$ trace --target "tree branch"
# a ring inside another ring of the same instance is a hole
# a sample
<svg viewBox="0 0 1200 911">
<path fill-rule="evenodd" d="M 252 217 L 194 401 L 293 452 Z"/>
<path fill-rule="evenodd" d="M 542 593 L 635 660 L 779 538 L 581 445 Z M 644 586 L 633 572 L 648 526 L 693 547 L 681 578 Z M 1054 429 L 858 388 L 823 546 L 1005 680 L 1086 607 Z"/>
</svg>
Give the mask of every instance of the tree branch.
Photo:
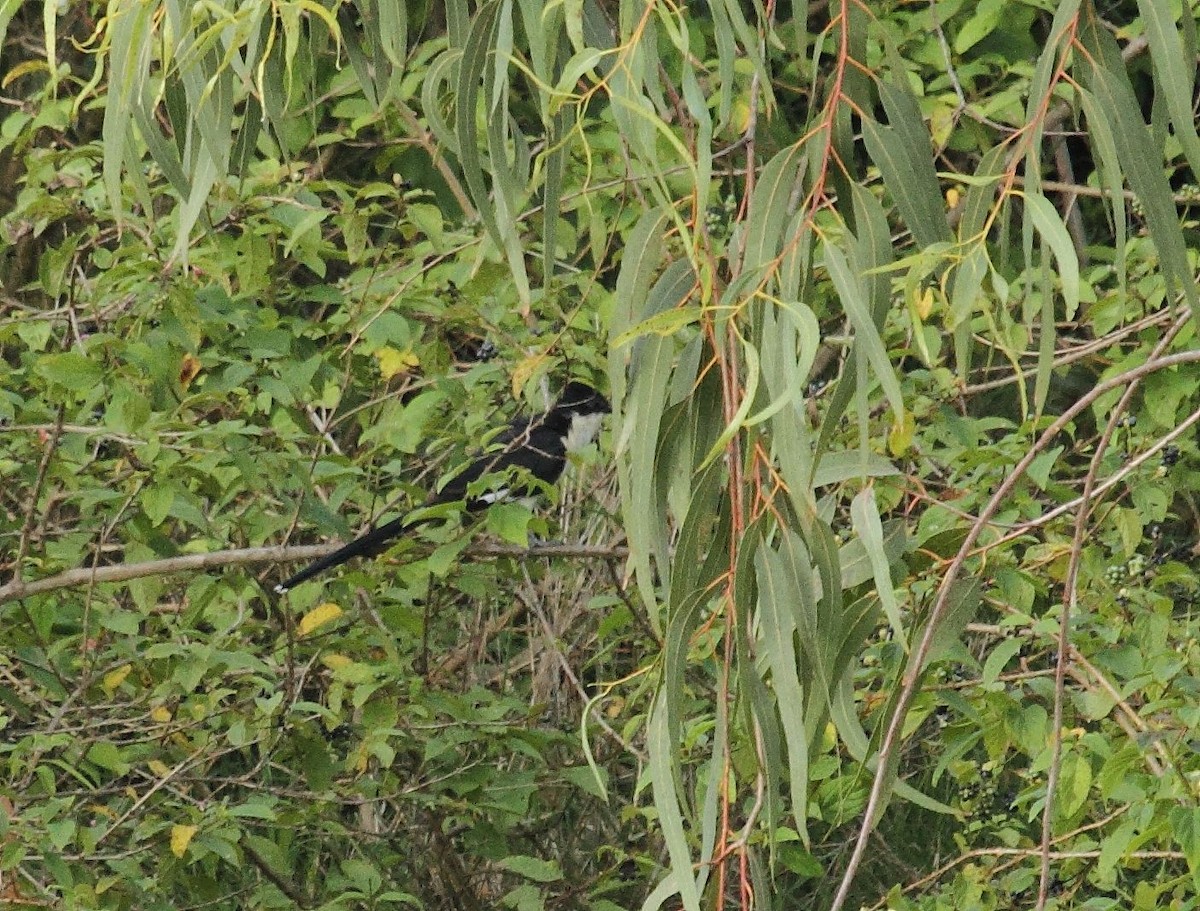
<svg viewBox="0 0 1200 911">
<path fill-rule="evenodd" d="M 43 579 L 27 582 L 16 579 L 0 588 L 0 604 L 37 594 L 74 586 L 128 581 L 133 579 L 231 566 L 313 560 L 333 552 L 341 546 L 340 541 L 325 544 L 256 547 L 186 555 L 150 561 L 73 569 Z M 469 547 L 464 553 L 478 557 L 564 557 L 578 559 L 626 559 L 628 547 L 567 544 L 541 544 L 529 547 L 488 543 L 482 543 Z"/>
</svg>

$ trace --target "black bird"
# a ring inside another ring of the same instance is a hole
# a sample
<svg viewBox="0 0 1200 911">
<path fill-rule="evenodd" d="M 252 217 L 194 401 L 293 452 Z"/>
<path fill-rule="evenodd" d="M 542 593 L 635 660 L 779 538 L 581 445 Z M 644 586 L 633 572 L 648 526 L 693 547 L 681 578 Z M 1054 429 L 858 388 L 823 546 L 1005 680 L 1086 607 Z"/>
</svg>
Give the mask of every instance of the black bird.
<svg viewBox="0 0 1200 911">
<path fill-rule="evenodd" d="M 431 506 L 465 500 L 467 508 L 474 511 L 513 495 L 519 497 L 537 494 L 539 484 L 554 484 L 563 472 L 568 452 L 584 447 L 595 439 L 604 415 L 611 412 L 609 401 L 589 385 L 574 380 L 568 384 L 554 405 L 541 416 L 516 420 L 495 437 L 491 447 L 438 491 L 431 493 L 423 505 Z M 274 588 L 277 593 L 282 594 L 325 570 L 360 556 L 374 556 L 382 552 L 390 541 L 422 520 L 400 517 L 371 530 L 330 554 L 318 560 Z M 467 498 L 467 487 L 487 475 L 508 473 L 515 469 L 527 472 L 530 477 L 513 488 L 499 488 L 476 497 Z"/>
</svg>

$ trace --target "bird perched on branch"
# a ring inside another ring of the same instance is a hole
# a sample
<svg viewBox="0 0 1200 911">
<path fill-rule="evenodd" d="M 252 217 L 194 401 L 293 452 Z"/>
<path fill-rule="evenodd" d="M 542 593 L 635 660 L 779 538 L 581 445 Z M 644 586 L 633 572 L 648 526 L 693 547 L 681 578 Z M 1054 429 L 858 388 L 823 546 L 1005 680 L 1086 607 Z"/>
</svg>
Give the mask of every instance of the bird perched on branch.
<svg viewBox="0 0 1200 911">
<path fill-rule="evenodd" d="M 510 497 L 522 497 L 536 494 L 540 485 L 555 483 L 563 473 L 568 453 L 586 446 L 596 438 L 603 416 L 611 411 L 608 400 L 588 384 L 573 380 L 568 384 L 553 406 L 540 416 L 515 420 L 495 437 L 491 445 L 464 470 L 451 479 L 442 489 L 431 493 L 424 503 L 427 507 L 464 500 L 468 509 L 477 510 Z M 317 560 L 274 588 L 277 593 L 282 594 L 322 572 L 357 557 L 375 556 L 383 551 L 391 540 L 422 522 L 422 518 L 400 517 L 369 531 L 330 554 Z M 473 497 L 468 496 L 468 487 L 488 475 L 509 475 L 510 483 Z"/>
</svg>

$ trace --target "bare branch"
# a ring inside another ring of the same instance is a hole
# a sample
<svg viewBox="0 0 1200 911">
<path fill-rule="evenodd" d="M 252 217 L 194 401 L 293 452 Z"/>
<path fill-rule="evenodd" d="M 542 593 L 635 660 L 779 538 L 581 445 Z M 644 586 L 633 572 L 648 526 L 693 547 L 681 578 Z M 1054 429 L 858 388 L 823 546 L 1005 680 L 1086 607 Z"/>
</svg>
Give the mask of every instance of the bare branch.
<svg viewBox="0 0 1200 911">
<path fill-rule="evenodd" d="M 313 560 L 331 553 L 341 547 L 339 542 L 315 545 L 272 546 L 226 550 L 203 554 L 192 554 L 150 561 L 73 569 L 56 575 L 26 583 L 16 580 L 0 587 L 0 604 L 45 592 L 82 585 L 128 581 L 134 579 L 232 566 Z M 566 544 L 542 544 L 526 547 L 489 543 L 481 543 L 467 548 L 465 554 L 481 558 L 504 557 L 562 557 L 574 559 L 626 559 L 628 547 Z"/>
</svg>

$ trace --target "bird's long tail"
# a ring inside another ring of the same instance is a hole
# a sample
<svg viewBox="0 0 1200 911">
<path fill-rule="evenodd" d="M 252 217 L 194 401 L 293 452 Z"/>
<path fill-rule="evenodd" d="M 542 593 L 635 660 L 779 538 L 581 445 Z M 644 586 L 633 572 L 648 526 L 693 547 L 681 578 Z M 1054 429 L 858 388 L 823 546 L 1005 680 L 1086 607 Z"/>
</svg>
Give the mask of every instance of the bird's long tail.
<svg viewBox="0 0 1200 911">
<path fill-rule="evenodd" d="M 275 587 L 275 593 L 282 594 L 324 571 L 360 556 L 375 556 L 383 551 L 389 541 L 397 536 L 410 524 L 408 518 L 400 517 L 367 532 L 330 554 L 315 561 L 300 572 L 294 575 Z"/>
</svg>

